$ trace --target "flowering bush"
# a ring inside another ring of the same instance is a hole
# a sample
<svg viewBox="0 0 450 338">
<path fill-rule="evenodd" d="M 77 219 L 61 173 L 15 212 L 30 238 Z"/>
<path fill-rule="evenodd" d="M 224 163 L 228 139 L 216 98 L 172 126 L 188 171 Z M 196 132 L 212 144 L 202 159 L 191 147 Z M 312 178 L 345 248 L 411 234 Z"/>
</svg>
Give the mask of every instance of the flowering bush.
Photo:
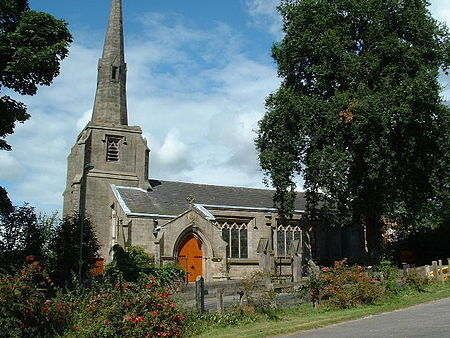
<svg viewBox="0 0 450 338">
<path fill-rule="evenodd" d="M 59 294 L 51 300 L 47 299 L 49 293 L 53 292 L 52 282 L 39 262 L 34 261 L 34 256 L 27 257 L 28 264 L 20 271 L 13 275 L 4 274 L 0 276 L 0 336 L 5 337 L 20 337 L 29 336 L 33 337 L 52 336 L 62 333 L 70 326 L 72 318 L 70 314 L 73 310 L 74 304 L 63 301 Z"/>
<path fill-rule="evenodd" d="M 134 283 L 120 281 L 114 284 L 104 284 L 88 295 L 84 297 L 84 302 L 78 314 L 76 325 L 78 329 L 73 335 L 88 337 L 134 337 L 181 336 L 183 325 L 184 316 L 170 299 L 169 293 L 158 286 L 153 277 Z"/>
<path fill-rule="evenodd" d="M 373 302 L 382 296 L 383 292 L 382 288 L 377 283 L 377 281 L 370 278 L 364 268 L 358 265 L 349 267 L 345 261 L 337 261 L 332 269 L 325 267 L 321 269 L 319 273 L 311 275 L 309 286 L 310 294 L 313 304 L 317 304 L 326 299 L 328 304 L 332 307 L 337 308 L 347 308 Z"/>
<path fill-rule="evenodd" d="M 169 293 L 158 285 L 153 277 L 134 283 L 120 281 L 115 283 L 106 282 L 92 285 L 89 289 L 80 288 L 74 291 L 59 292 L 54 288 L 51 280 L 39 262 L 34 261 L 34 257 L 29 257 L 27 264 L 22 270 L 13 275 L 0 275 L 0 337 L 52 337 L 56 336 L 75 337 L 135 337 L 180 336 L 184 327 L 184 316 L 170 299 Z"/>
<path fill-rule="evenodd" d="M 401 280 L 404 287 L 405 288 L 414 290 L 422 292 L 426 290 L 426 287 L 430 285 L 431 281 L 425 276 L 420 275 L 416 270 L 413 269 L 403 276 Z"/>
</svg>

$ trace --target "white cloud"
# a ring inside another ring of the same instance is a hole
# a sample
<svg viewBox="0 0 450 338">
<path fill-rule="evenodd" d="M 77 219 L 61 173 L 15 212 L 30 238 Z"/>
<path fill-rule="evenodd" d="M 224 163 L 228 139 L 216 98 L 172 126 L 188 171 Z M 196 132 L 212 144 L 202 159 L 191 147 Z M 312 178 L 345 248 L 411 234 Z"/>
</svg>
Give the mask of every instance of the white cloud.
<svg viewBox="0 0 450 338">
<path fill-rule="evenodd" d="M 279 0 L 247 0 L 246 3 L 248 11 L 252 19 L 251 24 L 265 29 L 279 39 L 282 35 L 282 25 L 280 16 L 276 9 L 279 4 Z"/>
<path fill-rule="evenodd" d="M 0 151 L 0 180 L 15 180 L 21 178 L 24 172 L 24 168 L 23 167 L 10 152 Z"/>
<path fill-rule="evenodd" d="M 78 119 L 76 123 L 77 128 L 81 131 L 91 119 L 92 115 L 92 109 L 88 109 L 90 110 L 86 110 Z"/>
<path fill-rule="evenodd" d="M 179 15 L 151 14 L 138 17 L 142 28 L 139 35 L 128 35 L 126 41 L 126 54 L 128 66 L 128 107 L 130 125 L 140 125 L 147 137 L 150 150 L 150 175 L 154 178 L 203 183 L 250 186 L 262 186 L 262 177 L 259 171 L 253 141 L 257 121 L 264 113 L 264 98 L 278 86 L 274 66 L 260 63 L 243 54 L 241 33 L 220 22 L 209 30 L 194 28 Z M 32 117 L 8 139 L 13 146 L 16 165 L 22 166 L 27 173 L 19 182 L 7 188 L 11 196 L 16 202 L 27 201 L 47 211 L 61 208 L 66 175 L 66 159 L 77 136 L 90 118 L 95 94 L 97 61 L 101 54 L 101 41 L 78 40 L 71 48 L 71 55 L 63 64 L 61 74 L 51 87 L 41 88 L 36 97 L 26 98 Z"/>
<path fill-rule="evenodd" d="M 431 12 L 433 15 L 433 17 L 439 21 L 446 23 L 448 27 L 450 24 L 450 5 L 448 0 L 431 0 L 431 4 L 429 8 Z"/>
<path fill-rule="evenodd" d="M 279 86 L 275 67 L 268 56 L 257 60 L 246 53 L 244 36 L 225 23 L 219 23 L 207 30 L 194 27 L 182 16 L 173 14 L 140 13 L 137 23 L 141 25 L 138 35 L 128 34 L 126 38 L 128 71 L 128 100 L 130 125 L 140 125 L 147 138 L 151 153 L 150 174 L 153 178 L 215 184 L 262 187 L 262 174 L 259 168 L 254 143 L 257 121 L 264 115 L 264 98 Z M 0 152 L 0 185 L 5 185 L 14 201 L 27 201 L 47 211 L 61 208 L 66 175 L 66 159 L 77 136 L 90 117 L 94 101 L 98 59 L 101 55 L 104 31 L 74 34 L 80 38 L 72 45 L 70 57 L 63 62 L 61 74 L 51 87 L 41 88 L 37 96 L 22 98 L 28 105 L 32 118 L 18 128 L 8 139 L 13 146 L 12 153 Z M 281 23 L 275 9 L 278 0 L 247 0 L 246 4 L 252 23 L 276 35 L 281 33 Z M 433 9 L 442 17 L 448 17 L 448 5 L 433 0 Z"/>
<path fill-rule="evenodd" d="M 11 153 L 19 164 L 27 174 L 10 186 L 6 184 L 10 197 L 17 203 L 27 202 L 49 212 L 62 207 L 62 193 L 65 187 L 66 167 L 66 159 L 72 146 L 81 130 L 79 122 L 92 108 L 93 100 L 95 93 L 97 58 L 99 57 L 100 49 L 85 46 L 76 42 L 71 47 L 70 55 L 62 64 L 61 73 L 50 87 L 41 87 L 35 97 L 17 97 L 26 103 L 31 117 L 28 121 L 17 126 L 14 134 L 7 138 L 13 147 Z"/>
<path fill-rule="evenodd" d="M 164 176 L 161 178 L 167 179 L 167 176 L 176 176 L 192 168 L 190 163 L 191 155 L 190 156 L 191 151 L 183 141 L 178 128 L 174 128 L 169 131 L 165 138 L 163 143 L 160 147 L 156 144 L 154 145 L 152 163 L 156 163 L 158 167 L 162 171 Z"/>
</svg>

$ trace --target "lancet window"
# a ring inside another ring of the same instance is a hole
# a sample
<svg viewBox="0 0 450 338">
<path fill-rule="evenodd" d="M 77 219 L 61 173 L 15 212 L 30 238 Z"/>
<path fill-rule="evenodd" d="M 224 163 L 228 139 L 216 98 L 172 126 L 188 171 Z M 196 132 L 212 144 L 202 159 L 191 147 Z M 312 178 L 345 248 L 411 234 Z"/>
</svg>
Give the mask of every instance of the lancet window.
<svg viewBox="0 0 450 338">
<path fill-rule="evenodd" d="M 217 222 L 216 224 L 218 228 L 222 230 L 222 237 L 225 242 L 227 242 L 227 256 L 231 258 L 248 258 L 248 226 L 246 222 L 222 221 L 224 222 Z"/>
<path fill-rule="evenodd" d="M 278 225 L 276 233 L 276 248 L 277 256 L 286 256 L 290 253 L 288 252 L 292 241 L 296 240 L 300 240 L 300 243 L 302 243 L 302 231 L 299 226 L 287 225 L 288 226 L 282 225 Z"/>
<path fill-rule="evenodd" d="M 112 72 L 111 76 L 113 80 L 117 80 L 118 78 L 119 67 L 115 66 L 112 66 Z"/>
</svg>

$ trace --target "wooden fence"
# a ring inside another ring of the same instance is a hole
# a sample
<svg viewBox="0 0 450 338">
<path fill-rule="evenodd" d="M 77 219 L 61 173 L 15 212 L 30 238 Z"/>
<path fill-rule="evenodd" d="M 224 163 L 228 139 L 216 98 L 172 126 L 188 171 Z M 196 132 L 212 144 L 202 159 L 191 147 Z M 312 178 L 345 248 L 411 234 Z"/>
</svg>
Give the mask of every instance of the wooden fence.
<svg viewBox="0 0 450 338">
<path fill-rule="evenodd" d="M 449 270 L 450 264 L 450 257 L 447 260 L 448 265 L 443 265 L 442 260 L 432 261 L 432 264 L 421 267 L 412 268 L 407 264 L 403 264 L 403 270 L 406 275 L 409 271 L 414 270 L 418 272 L 422 275 L 427 277 L 432 280 L 439 281 L 444 283 L 444 282 L 448 281 Z"/>
</svg>

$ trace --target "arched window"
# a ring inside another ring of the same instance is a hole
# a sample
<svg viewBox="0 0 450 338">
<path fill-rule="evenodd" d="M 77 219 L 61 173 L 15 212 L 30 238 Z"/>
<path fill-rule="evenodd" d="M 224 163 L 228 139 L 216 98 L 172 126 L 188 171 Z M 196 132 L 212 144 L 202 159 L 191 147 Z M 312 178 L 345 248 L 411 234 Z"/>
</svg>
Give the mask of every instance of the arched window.
<svg viewBox="0 0 450 338">
<path fill-rule="evenodd" d="M 221 222 L 216 222 L 217 227 L 222 230 L 222 237 L 225 242 L 227 242 L 227 257 L 234 258 L 248 258 L 248 226 L 246 222 L 228 222 L 225 221 Z"/>
<path fill-rule="evenodd" d="M 289 249 L 292 241 L 296 240 L 300 240 L 300 243 L 302 243 L 302 229 L 298 226 L 286 225 L 288 226 L 282 225 L 278 225 L 276 233 L 276 252 L 277 256 L 287 256 L 289 253 Z"/>
</svg>

